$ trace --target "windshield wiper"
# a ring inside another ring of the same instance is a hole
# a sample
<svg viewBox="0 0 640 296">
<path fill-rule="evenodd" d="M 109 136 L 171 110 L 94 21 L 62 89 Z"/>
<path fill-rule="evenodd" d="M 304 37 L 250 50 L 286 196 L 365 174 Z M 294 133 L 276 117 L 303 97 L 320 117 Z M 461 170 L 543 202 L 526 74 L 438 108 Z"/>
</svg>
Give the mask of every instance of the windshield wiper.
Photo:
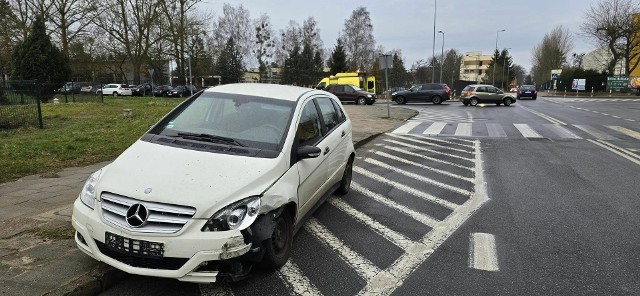
<svg viewBox="0 0 640 296">
<path fill-rule="evenodd" d="M 245 147 L 245 145 L 232 138 L 202 133 L 197 133 L 179 132 L 175 137 L 180 137 L 185 139 L 217 143 L 229 144 L 237 146 Z"/>
</svg>

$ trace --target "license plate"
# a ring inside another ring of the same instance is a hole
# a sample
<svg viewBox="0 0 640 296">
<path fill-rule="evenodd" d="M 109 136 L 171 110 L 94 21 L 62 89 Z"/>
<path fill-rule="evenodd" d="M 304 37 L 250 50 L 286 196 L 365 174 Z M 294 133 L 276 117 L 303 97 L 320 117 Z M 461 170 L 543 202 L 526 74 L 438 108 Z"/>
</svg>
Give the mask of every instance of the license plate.
<svg viewBox="0 0 640 296">
<path fill-rule="evenodd" d="M 109 232 L 105 232 L 105 244 L 110 248 L 116 251 L 127 254 L 142 257 L 153 257 L 158 258 L 163 257 L 164 253 L 164 244 L 159 242 L 153 242 L 147 241 L 128 238 L 114 234 Z"/>
<path fill-rule="evenodd" d="M 528 94 L 532 93 L 529 91 L 524 92 L 527 94 Z"/>
</svg>

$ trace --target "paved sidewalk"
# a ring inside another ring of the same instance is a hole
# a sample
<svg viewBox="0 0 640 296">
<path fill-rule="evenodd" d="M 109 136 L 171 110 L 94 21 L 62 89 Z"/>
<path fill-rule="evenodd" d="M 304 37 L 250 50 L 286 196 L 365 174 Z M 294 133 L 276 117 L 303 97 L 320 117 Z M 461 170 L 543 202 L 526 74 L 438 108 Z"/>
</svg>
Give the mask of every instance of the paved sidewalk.
<svg viewBox="0 0 640 296">
<path fill-rule="evenodd" d="M 90 174 L 109 162 L 105 162 L 84 167 L 69 168 L 59 171 L 56 178 L 44 178 L 37 175 L 24 177 L 16 181 L 0 184 L 0 295 L 94 295 L 107 288 L 123 278 L 125 274 L 106 265 L 92 259 L 77 249 L 74 239 L 74 231 L 70 223 L 73 202 L 77 197 L 85 180 Z M 387 108 L 385 104 L 376 104 L 371 106 L 344 105 L 346 110 L 353 123 L 353 137 L 355 145 L 360 145 L 379 134 L 390 130 L 398 126 L 407 119 L 417 114 L 416 111 L 404 108 L 391 108 L 391 119 L 387 118 Z"/>
</svg>

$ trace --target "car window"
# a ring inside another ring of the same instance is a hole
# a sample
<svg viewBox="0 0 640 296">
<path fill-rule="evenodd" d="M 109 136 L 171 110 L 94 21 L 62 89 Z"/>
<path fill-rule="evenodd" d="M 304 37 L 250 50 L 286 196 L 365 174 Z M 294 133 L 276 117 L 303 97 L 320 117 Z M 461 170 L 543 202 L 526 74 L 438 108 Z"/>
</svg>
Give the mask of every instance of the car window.
<svg viewBox="0 0 640 296">
<path fill-rule="evenodd" d="M 321 124 L 318 112 L 313 100 L 307 102 L 302 110 L 298 126 L 296 132 L 296 138 L 298 139 L 300 146 L 315 145 L 322 136 L 321 131 Z"/>
<path fill-rule="evenodd" d="M 409 89 L 415 91 L 420 90 L 422 86 L 420 85 L 414 85 Z"/>
<path fill-rule="evenodd" d="M 333 90 L 335 92 L 344 92 L 344 86 L 340 85 L 334 85 Z"/>
<path fill-rule="evenodd" d="M 331 131 L 334 128 L 339 124 L 338 116 L 330 98 L 325 97 L 317 98 L 317 102 L 320 109 L 325 126 L 327 131 Z"/>
<path fill-rule="evenodd" d="M 355 91 L 353 87 L 349 85 L 345 85 L 343 86 L 344 88 L 344 92 L 347 93 L 351 93 Z"/>
<path fill-rule="evenodd" d="M 367 88 L 370 90 L 374 88 L 374 82 L 372 81 L 368 81 L 367 84 Z"/>
<path fill-rule="evenodd" d="M 479 92 L 484 93 L 488 92 L 486 87 L 482 86 L 480 88 L 479 86 L 476 90 L 476 92 Z"/>
<path fill-rule="evenodd" d="M 470 91 L 474 88 L 471 86 L 467 86 L 462 90 L 466 92 L 466 91 Z"/>
<path fill-rule="evenodd" d="M 337 114 L 339 123 L 346 121 L 346 116 L 343 111 L 338 102 L 334 100 L 331 100 L 332 104 L 333 104 Z"/>
</svg>

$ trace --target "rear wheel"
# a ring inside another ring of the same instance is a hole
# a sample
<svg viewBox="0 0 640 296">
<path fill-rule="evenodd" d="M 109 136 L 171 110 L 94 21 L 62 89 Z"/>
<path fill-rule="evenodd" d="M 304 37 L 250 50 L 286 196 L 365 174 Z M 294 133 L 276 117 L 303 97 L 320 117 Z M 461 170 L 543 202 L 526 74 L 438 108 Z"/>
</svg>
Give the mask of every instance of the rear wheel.
<svg viewBox="0 0 640 296">
<path fill-rule="evenodd" d="M 511 99 L 509 98 L 505 98 L 503 103 L 504 103 L 505 106 L 510 106 L 511 102 Z"/>
<path fill-rule="evenodd" d="M 290 257 L 291 253 L 293 238 L 293 225 L 292 218 L 286 208 L 280 216 L 276 218 L 273 232 L 270 238 L 263 242 L 263 246 L 265 250 L 265 254 L 262 262 L 261 263 L 262 267 L 270 269 L 275 269 L 284 265 Z"/>
<path fill-rule="evenodd" d="M 468 106 L 469 104 L 469 102 L 463 102 L 464 107 L 465 106 Z"/>
<path fill-rule="evenodd" d="M 397 104 L 406 104 L 406 99 L 404 97 L 400 96 L 398 97 L 397 97 L 395 101 L 396 101 Z"/>
<path fill-rule="evenodd" d="M 442 102 L 442 98 L 439 96 L 434 96 L 432 99 L 433 104 L 441 104 Z"/>
<path fill-rule="evenodd" d="M 115 97 L 119 95 L 118 94 L 117 92 L 113 92 L 113 94 L 111 94 Z"/>
<path fill-rule="evenodd" d="M 476 106 L 478 103 L 478 99 L 476 98 L 471 98 L 469 102 L 470 105 L 472 106 Z"/>
<path fill-rule="evenodd" d="M 356 99 L 356 104 L 361 105 L 365 105 L 367 102 L 365 97 L 358 97 L 357 101 Z"/>
<path fill-rule="evenodd" d="M 350 158 L 347 163 L 346 165 L 340 185 L 336 191 L 336 194 L 341 196 L 347 194 L 350 190 L 351 183 L 352 177 L 352 172 L 353 158 Z"/>
</svg>

